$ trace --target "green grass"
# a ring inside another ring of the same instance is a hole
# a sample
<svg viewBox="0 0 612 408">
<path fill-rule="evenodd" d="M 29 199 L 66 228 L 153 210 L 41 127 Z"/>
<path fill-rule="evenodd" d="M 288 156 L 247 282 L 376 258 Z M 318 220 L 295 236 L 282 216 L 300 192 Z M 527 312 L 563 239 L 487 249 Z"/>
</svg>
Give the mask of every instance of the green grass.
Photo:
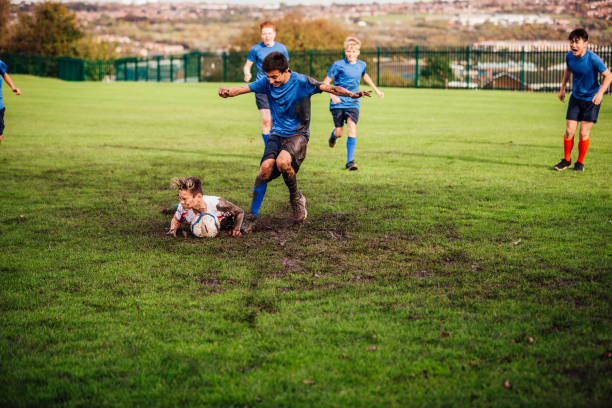
<svg viewBox="0 0 612 408">
<path fill-rule="evenodd" d="M 326 96 L 313 96 L 310 148 L 297 180 L 308 201 L 309 218 L 300 229 L 289 224 L 288 193 L 280 178 L 270 183 L 256 233 L 236 239 L 224 235 L 212 240 L 166 237 L 170 217 L 159 212 L 176 201 L 176 192 L 168 188 L 172 177 L 197 175 L 203 179 L 205 193 L 219 195 L 247 209 L 262 149 L 258 115 L 252 94 L 224 101 L 216 96 L 217 84 L 73 83 L 15 75 L 14 81 L 24 94 L 18 98 L 4 90 L 7 126 L 0 151 L 0 406 L 138 406 L 285 407 L 492 406 L 606 406 L 612 397 L 612 360 L 604 355 L 612 350 L 611 298 L 612 234 L 612 98 L 605 96 L 583 173 L 550 169 L 561 158 L 565 108 L 553 94 L 507 92 L 385 89 L 385 100 L 364 100 L 358 129 L 357 172 L 344 172 L 344 138 L 333 151 L 326 145 L 331 123 Z"/>
</svg>

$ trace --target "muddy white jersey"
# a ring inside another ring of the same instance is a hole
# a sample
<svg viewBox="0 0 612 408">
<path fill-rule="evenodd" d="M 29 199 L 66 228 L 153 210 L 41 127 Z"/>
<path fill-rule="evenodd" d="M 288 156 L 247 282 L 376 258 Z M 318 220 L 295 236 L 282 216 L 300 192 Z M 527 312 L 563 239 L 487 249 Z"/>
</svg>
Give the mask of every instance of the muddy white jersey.
<svg viewBox="0 0 612 408">
<path fill-rule="evenodd" d="M 218 210 L 217 206 L 221 197 L 213 196 L 203 196 L 202 198 L 205 204 L 206 204 L 207 212 L 216 216 L 219 221 L 220 221 L 228 216 L 231 216 L 231 213 L 225 213 Z M 196 213 L 192 209 L 185 211 L 179 202 L 175 217 L 181 222 L 192 223 L 196 217 Z"/>
</svg>

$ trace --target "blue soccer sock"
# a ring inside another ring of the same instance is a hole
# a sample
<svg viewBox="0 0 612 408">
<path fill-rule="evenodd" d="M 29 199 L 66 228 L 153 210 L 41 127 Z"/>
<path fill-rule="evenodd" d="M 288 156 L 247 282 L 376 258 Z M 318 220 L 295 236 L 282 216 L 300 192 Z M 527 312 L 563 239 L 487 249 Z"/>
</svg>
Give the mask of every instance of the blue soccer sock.
<svg viewBox="0 0 612 408">
<path fill-rule="evenodd" d="M 270 135 L 269 133 L 266 134 L 262 133 L 262 138 L 264 142 L 264 144 L 267 144 L 268 139 Z"/>
<path fill-rule="evenodd" d="M 347 137 L 346 147 L 347 149 L 347 163 L 353 161 L 354 159 L 354 155 L 356 143 L 356 138 L 354 137 Z"/>
<path fill-rule="evenodd" d="M 256 180 L 253 190 L 253 198 L 251 206 L 251 213 L 257 216 L 263 201 L 267 187 L 267 183 L 259 184 L 259 186 Z"/>
</svg>

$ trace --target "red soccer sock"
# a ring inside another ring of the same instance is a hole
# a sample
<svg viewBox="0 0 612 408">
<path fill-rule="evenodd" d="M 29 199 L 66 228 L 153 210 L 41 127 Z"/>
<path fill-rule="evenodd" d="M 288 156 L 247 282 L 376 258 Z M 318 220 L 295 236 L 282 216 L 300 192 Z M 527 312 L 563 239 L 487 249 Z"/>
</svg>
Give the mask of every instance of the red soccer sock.
<svg viewBox="0 0 612 408">
<path fill-rule="evenodd" d="M 574 142 L 574 138 L 573 137 L 570 139 L 564 138 L 564 159 L 567 161 L 571 161 L 571 153 L 573 146 Z"/>
<path fill-rule="evenodd" d="M 577 161 L 583 164 L 584 164 L 584 159 L 588 150 L 590 141 L 590 139 L 580 140 L 578 145 L 579 155 Z"/>
</svg>

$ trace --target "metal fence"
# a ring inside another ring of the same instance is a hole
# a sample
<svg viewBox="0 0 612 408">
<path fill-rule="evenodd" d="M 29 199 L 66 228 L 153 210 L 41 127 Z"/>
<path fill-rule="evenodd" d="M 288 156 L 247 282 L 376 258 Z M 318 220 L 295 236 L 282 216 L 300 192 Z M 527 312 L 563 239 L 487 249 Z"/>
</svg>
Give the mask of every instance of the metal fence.
<svg viewBox="0 0 612 408">
<path fill-rule="evenodd" d="M 378 48 L 362 50 L 359 58 L 367 62 L 368 72 L 378 86 L 430 88 L 483 89 L 505 89 L 529 91 L 557 91 L 566 67 L 565 58 L 568 49 L 548 50 L 497 50 L 477 48 L 431 49 L 416 47 L 409 49 Z M 247 52 L 215 53 L 192 52 L 178 56 L 165 56 L 124 58 L 113 61 L 88 61 L 72 58 L 59 58 L 0 53 L 0 59 L 6 62 L 11 73 L 24 73 L 43 76 L 50 76 L 72 81 L 93 80 L 176 82 L 243 82 L 243 68 L 247 56 Z M 325 77 L 328 67 L 336 60 L 343 58 L 343 50 L 300 50 L 290 52 L 290 65 L 292 70 L 307 74 L 320 80 Z M 592 50 L 600 56 L 608 67 L 612 66 L 612 46 L 591 46 Z"/>
</svg>

